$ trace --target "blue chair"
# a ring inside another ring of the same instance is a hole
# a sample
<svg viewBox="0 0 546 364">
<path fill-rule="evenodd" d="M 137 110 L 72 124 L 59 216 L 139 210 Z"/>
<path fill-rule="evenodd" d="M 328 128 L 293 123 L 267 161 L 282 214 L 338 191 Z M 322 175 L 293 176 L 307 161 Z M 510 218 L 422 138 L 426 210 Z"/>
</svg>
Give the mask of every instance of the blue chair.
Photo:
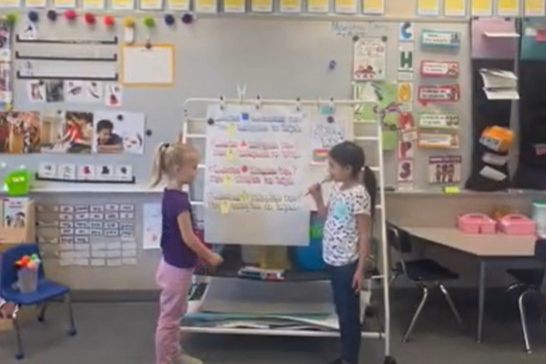
<svg viewBox="0 0 546 364">
<path fill-rule="evenodd" d="M 20 244 L 6 250 L 0 254 L 0 297 L 9 302 L 15 303 L 18 307 L 23 306 L 36 306 L 39 308 L 38 321 L 43 322 L 45 318 L 47 303 L 52 300 L 59 297 L 64 296 L 68 308 L 70 325 L 68 333 L 71 337 L 77 334 L 74 322 L 74 317 L 70 297 L 70 291 L 68 287 L 46 279 L 43 265 L 39 266 L 37 291 L 29 293 L 22 293 L 13 286 L 17 281 L 17 271 L 15 264 L 22 256 L 27 255 L 39 254 L 38 246 L 35 244 Z M 17 315 L 15 312 L 11 318 L 17 341 L 17 348 L 16 359 L 22 359 L 24 354 L 19 324 L 17 319 Z"/>
</svg>

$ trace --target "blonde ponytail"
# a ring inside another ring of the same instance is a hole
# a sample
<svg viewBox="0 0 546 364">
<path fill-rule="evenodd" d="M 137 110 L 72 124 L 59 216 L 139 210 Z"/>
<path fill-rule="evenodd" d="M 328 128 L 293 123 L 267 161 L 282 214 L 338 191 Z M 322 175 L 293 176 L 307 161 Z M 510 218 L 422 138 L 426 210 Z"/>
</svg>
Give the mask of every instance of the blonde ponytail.
<svg viewBox="0 0 546 364">
<path fill-rule="evenodd" d="M 154 156 L 152 171 L 152 175 L 151 188 L 156 187 L 160 182 L 162 180 L 165 167 L 164 156 L 165 158 L 165 152 L 170 145 L 167 143 L 160 143 L 156 149 Z"/>
</svg>

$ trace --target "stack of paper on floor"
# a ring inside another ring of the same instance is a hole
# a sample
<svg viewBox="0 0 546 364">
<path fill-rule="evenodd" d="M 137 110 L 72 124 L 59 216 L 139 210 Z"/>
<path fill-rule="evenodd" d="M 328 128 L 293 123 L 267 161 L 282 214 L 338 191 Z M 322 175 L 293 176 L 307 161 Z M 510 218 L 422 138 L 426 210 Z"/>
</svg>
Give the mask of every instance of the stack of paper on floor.
<svg viewBox="0 0 546 364">
<path fill-rule="evenodd" d="M 513 73 L 514 72 L 496 69 L 481 69 L 480 74 L 484 83 L 484 91 L 489 100 L 519 100 L 519 94 L 517 88 L 517 76 Z"/>
</svg>

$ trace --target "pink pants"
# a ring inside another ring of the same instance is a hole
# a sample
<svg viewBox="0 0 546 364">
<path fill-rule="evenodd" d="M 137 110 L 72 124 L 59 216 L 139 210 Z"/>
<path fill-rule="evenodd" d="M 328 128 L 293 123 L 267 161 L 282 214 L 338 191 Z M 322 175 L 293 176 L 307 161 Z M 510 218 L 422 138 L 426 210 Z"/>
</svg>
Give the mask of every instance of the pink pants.
<svg viewBox="0 0 546 364">
<path fill-rule="evenodd" d="M 156 281 L 161 289 L 160 298 L 160 311 L 155 336 L 156 358 L 156 364 L 169 364 L 182 353 L 180 343 L 181 336 L 180 327 L 180 321 L 187 309 L 187 299 L 193 273 L 193 269 L 182 269 L 172 266 L 161 260 L 156 273 Z"/>
</svg>

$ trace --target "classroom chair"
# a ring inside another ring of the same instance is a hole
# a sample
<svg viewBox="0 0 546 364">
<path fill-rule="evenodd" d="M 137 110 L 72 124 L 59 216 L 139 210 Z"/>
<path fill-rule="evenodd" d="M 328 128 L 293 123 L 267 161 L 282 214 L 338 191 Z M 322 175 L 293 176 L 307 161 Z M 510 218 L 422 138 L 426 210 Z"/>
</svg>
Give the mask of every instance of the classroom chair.
<svg viewBox="0 0 546 364">
<path fill-rule="evenodd" d="M 15 266 L 15 262 L 23 256 L 28 255 L 39 254 L 39 252 L 37 244 L 19 244 L 0 253 L 0 297 L 9 302 L 15 303 L 18 307 L 23 306 L 38 306 L 38 321 L 43 322 L 45 318 L 47 303 L 53 299 L 64 296 L 68 311 L 70 324 L 68 334 L 70 336 L 75 336 L 77 332 L 75 327 L 74 318 L 70 297 L 70 291 L 68 287 L 46 279 L 43 265 L 39 265 L 38 278 L 38 286 L 36 291 L 31 293 L 22 293 L 14 288 L 14 284 L 17 280 L 17 272 Z M 16 359 L 22 359 L 24 354 L 20 329 L 16 313 L 14 313 L 11 318 L 17 341 L 17 348 Z"/>
<path fill-rule="evenodd" d="M 531 346 L 527 326 L 525 304 L 525 300 L 529 295 L 534 294 L 538 295 L 543 298 L 542 288 L 544 283 L 545 269 L 508 269 L 507 271 L 512 277 L 516 279 L 516 282 L 509 286 L 507 290 L 508 291 L 519 289 L 523 291 L 518 298 L 518 306 L 526 352 L 531 353 Z M 535 244 L 534 257 L 539 261 L 546 264 L 546 239 L 538 239 Z"/>
<path fill-rule="evenodd" d="M 412 318 L 403 338 L 403 342 L 407 342 L 422 311 L 428 299 L 429 291 L 435 288 L 439 288 L 447 302 L 458 323 L 462 326 L 463 324 L 461 317 L 448 291 L 444 285 L 445 282 L 459 279 L 457 274 L 444 267 L 435 261 L 430 259 L 418 259 L 408 260 L 404 257 L 412 252 L 412 248 L 411 237 L 405 232 L 391 224 L 387 224 L 387 237 L 389 246 L 398 253 L 399 259 L 393 269 L 393 276 L 391 284 L 400 276 L 403 276 L 422 290 L 422 298 Z"/>
</svg>

